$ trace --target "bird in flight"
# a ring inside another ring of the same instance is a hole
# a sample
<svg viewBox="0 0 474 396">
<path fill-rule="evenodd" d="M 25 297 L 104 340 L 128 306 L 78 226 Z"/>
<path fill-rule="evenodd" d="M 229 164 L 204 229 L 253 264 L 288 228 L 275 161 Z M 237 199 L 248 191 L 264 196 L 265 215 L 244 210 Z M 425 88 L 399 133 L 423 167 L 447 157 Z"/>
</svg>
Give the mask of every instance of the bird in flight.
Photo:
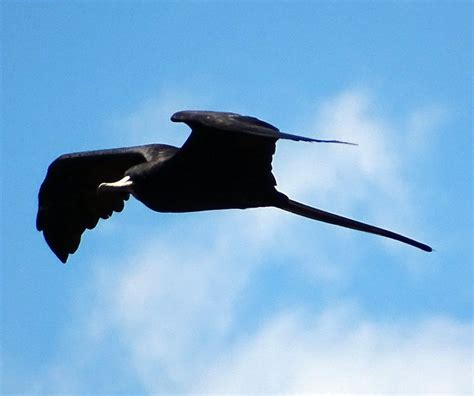
<svg viewBox="0 0 474 396">
<path fill-rule="evenodd" d="M 274 207 L 312 219 L 397 240 L 428 252 L 432 251 L 431 247 L 396 233 L 308 206 L 290 199 L 284 194 L 276 190 L 276 181 L 272 171 L 272 159 L 278 139 L 309 142 L 350 143 L 334 140 L 319 140 L 282 132 L 272 125 L 253 117 L 226 112 L 200 111 L 181 111 L 172 115 L 171 121 L 186 123 L 193 130 L 181 148 L 163 144 L 153 144 L 131 147 L 83 152 L 61 155 L 50 165 L 39 192 L 39 204 L 36 222 L 37 229 L 42 232 L 49 247 L 63 263 L 78 249 L 83 232 L 96 226 L 100 218 L 107 219 L 115 212 L 120 212 L 131 194 L 149 208 L 158 212 L 187 212 L 237 208 Z"/>
</svg>

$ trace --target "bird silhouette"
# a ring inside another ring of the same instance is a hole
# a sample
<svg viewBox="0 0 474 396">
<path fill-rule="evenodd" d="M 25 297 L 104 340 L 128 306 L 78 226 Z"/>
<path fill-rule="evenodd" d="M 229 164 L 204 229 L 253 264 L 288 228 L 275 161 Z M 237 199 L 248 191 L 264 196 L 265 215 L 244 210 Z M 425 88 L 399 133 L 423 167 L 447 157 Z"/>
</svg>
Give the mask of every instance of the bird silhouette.
<svg viewBox="0 0 474 396">
<path fill-rule="evenodd" d="M 397 233 L 314 208 L 292 200 L 276 189 L 276 181 L 272 171 L 272 159 L 278 138 L 307 142 L 321 142 L 353 144 L 336 140 L 321 140 L 285 133 L 268 123 L 253 117 L 225 112 L 201 111 L 180 111 L 171 116 L 171 121 L 186 123 L 193 130 L 181 148 L 163 144 L 153 144 L 131 147 L 83 152 L 62 155 L 52 162 L 39 192 L 39 205 L 36 222 L 37 229 L 43 232 L 46 242 L 63 264 L 78 248 L 83 232 L 96 226 L 100 217 L 107 220 L 114 212 L 120 212 L 131 194 L 149 208 L 158 212 L 187 212 L 237 208 L 274 207 L 308 218 L 386 237 L 408 244 L 428 252 L 432 251 L 431 247 Z"/>
</svg>

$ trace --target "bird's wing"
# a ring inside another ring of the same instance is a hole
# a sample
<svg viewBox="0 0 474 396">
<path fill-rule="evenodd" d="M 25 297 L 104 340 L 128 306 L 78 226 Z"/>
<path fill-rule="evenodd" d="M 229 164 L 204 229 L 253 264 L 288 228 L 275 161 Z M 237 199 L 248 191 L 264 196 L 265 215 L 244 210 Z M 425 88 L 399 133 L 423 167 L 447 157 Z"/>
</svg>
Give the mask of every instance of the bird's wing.
<svg viewBox="0 0 474 396">
<path fill-rule="evenodd" d="M 360 231 L 382 236 L 402 242 L 418 248 L 427 252 L 432 252 L 432 247 L 397 233 L 378 227 L 367 224 L 315 208 L 303 204 L 289 199 L 286 196 L 284 199 L 280 199 L 276 206 L 286 211 L 315 220 L 324 222 Z"/>
<path fill-rule="evenodd" d="M 288 133 L 282 132 L 274 126 L 266 122 L 254 117 L 241 115 L 234 113 L 226 112 L 204 111 L 181 111 L 172 115 L 171 120 L 175 122 L 184 122 L 193 129 L 211 129 L 216 131 L 245 134 L 245 135 L 256 136 L 273 139 L 284 139 L 297 141 L 331 143 L 337 143 L 355 145 L 352 143 L 336 140 L 325 140 L 306 137 Z"/>
<path fill-rule="evenodd" d="M 275 151 L 275 144 L 278 139 L 285 139 L 310 142 L 322 142 L 319 140 L 281 132 L 275 126 L 253 117 L 224 112 L 200 111 L 180 111 L 171 117 L 172 121 L 185 123 L 193 129 L 191 134 L 172 161 L 193 167 L 188 171 L 200 174 L 205 172 L 209 175 L 214 174 L 216 178 L 225 174 L 225 179 L 234 184 L 241 182 L 246 184 L 251 183 L 258 185 L 275 185 L 276 181 L 271 173 L 272 168 L 271 164 L 273 155 Z"/>
<path fill-rule="evenodd" d="M 82 234 L 86 228 L 90 229 L 94 228 L 100 218 L 107 219 L 114 211 L 119 212 L 124 208 L 124 200 L 128 200 L 129 194 L 124 192 L 97 194 L 97 186 L 103 182 L 113 182 L 123 178 L 125 171 L 136 164 L 147 161 L 150 155 L 151 146 L 141 146 L 137 147 L 92 151 L 61 155 L 49 166 L 46 177 L 41 186 L 38 197 L 39 203 L 36 221 L 36 226 L 39 231 L 43 231 L 45 239 L 49 246 L 61 261 L 65 263 L 69 255 L 75 252 L 79 245 Z"/>
<path fill-rule="evenodd" d="M 242 183 L 269 184 L 273 186 L 276 182 L 271 172 L 272 157 L 275 151 L 275 144 L 280 136 L 277 128 L 255 118 L 242 116 L 232 113 L 193 111 L 183 111 L 174 114 L 170 119 L 175 122 L 183 122 L 192 128 L 192 132 L 172 161 L 178 167 L 187 167 L 186 172 L 197 176 L 205 174 L 207 176 L 205 180 L 210 183 L 218 181 L 219 187 L 228 182 L 234 184 Z"/>
</svg>

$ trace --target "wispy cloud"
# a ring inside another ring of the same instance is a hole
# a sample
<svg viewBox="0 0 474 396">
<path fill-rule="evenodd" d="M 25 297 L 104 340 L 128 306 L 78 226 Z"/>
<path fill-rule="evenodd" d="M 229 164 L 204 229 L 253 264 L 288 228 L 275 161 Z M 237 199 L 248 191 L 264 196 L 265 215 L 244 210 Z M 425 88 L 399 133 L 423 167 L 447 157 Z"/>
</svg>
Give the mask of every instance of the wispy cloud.
<svg viewBox="0 0 474 396">
<path fill-rule="evenodd" d="M 250 253 L 223 246 L 206 251 L 195 245 L 190 256 L 186 242 L 181 249 L 156 240 L 147 242 L 148 248 L 120 263 L 118 267 L 101 271 L 88 297 L 94 304 L 75 326 L 60 354 L 63 360 L 52 367 L 38 391 L 85 391 L 92 383 L 98 392 L 117 392 L 133 379 L 146 394 L 183 392 L 212 393 L 352 392 L 369 393 L 466 393 L 470 391 L 472 355 L 470 326 L 446 317 L 428 317 L 415 320 L 397 319 L 387 322 L 373 320 L 355 301 L 332 302 L 322 310 L 315 310 L 302 300 L 300 308 L 295 310 L 282 309 L 258 322 L 254 330 L 239 321 L 239 306 L 244 303 L 251 304 L 244 296 L 245 289 L 259 260 L 249 265 Z M 112 383 L 108 379 L 118 372 L 128 373 Z M 110 358 L 118 353 L 122 355 L 115 360 Z"/>
<path fill-rule="evenodd" d="M 302 145 L 291 150 L 290 158 L 284 158 L 280 174 L 281 184 L 293 194 L 308 199 L 317 200 L 325 205 L 339 206 L 347 210 L 357 209 L 362 214 L 372 216 L 376 213 L 371 208 L 374 194 L 378 195 L 380 199 L 388 197 L 388 203 L 395 199 L 400 201 L 391 204 L 395 209 L 402 204 L 406 204 L 406 189 L 399 169 L 408 158 L 401 159 L 404 154 L 404 136 L 398 136 L 398 143 L 394 144 L 392 138 L 396 133 L 400 135 L 400 131 L 394 131 L 394 126 L 375 112 L 375 99 L 368 93 L 361 90 L 351 89 L 324 102 L 317 108 L 308 130 L 317 131 L 332 131 L 332 135 L 339 139 L 346 140 L 358 143 L 358 147 L 323 145 Z M 281 165 L 277 157 L 276 164 Z"/>
<path fill-rule="evenodd" d="M 199 392 L 278 393 L 381 393 L 386 394 L 401 393 L 405 394 L 422 393 L 468 393 L 471 388 L 471 354 L 469 348 L 470 327 L 449 320 L 438 318 L 412 323 L 378 323 L 368 320 L 352 305 L 346 306 L 332 306 L 318 315 L 307 315 L 301 312 L 284 312 L 271 319 L 257 332 L 226 351 L 209 369 L 206 375 L 194 389 Z"/>
<path fill-rule="evenodd" d="M 372 320 L 355 302 L 332 303 L 321 311 L 308 310 L 303 301 L 300 309 L 289 311 L 284 309 L 259 322 L 259 326 L 253 330 L 238 322 L 238 306 L 246 301 L 242 293 L 252 269 L 239 269 L 239 258 L 245 261 L 248 257 L 244 254 L 238 258 L 230 251 L 212 252 L 194 251 L 192 260 L 182 251 L 155 243 L 154 247 L 126 260 L 113 274 L 108 269 L 95 285 L 95 294 L 91 296 L 96 308 L 88 313 L 69 341 L 79 341 L 78 350 L 68 345 L 60 355 L 70 357 L 52 368 L 47 378 L 51 383 L 37 389 L 44 392 L 53 389 L 69 392 L 82 391 L 93 382 L 96 390 L 112 392 L 122 389 L 132 377 L 147 394 L 182 392 L 213 393 L 273 393 L 330 392 L 391 393 L 440 392 L 460 394 L 470 392 L 472 355 L 470 345 L 471 327 L 446 317 L 423 318 L 415 321 L 399 320 L 384 322 Z M 106 366 L 109 376 L 122 371 L 129 377 L 120 377 L 113 384 L 101 373 Z M 116 354 L 115 348 L 123 354 L 117 361 L 109 359 Z M 98 377 L 91 381 L 91 375 Z"/>
<path fill-rule="evenodd" d="M 64 383 L 58 385 L 56 378 L 72 378 L 84 388 L 91 365 L 103 371 L 106 358 L 121 353 L 120 359 L 108 363 L 109 372 L 129 373 L 112 384 L 107 381 L 93 389 L 113 392 L 131 381 L 146 393 L 177 392 L 469 392 L 471 355 L 469 327 L 450 318 L 422 317 L 416 320 L 375 321 L 356 303 L 357 297 L 343 297 L 343 303 L 332 302 L 325 307 L 301 301 L 301 309 L 291 312 L 286 305 L 254 320 L 253 326 L 242 321 L 241 306 L 256 304 L 246 298 L 249 285 L 255 284 L 260 270 L 269 259 L 291 257 L 291 266 L 314 280 L 319 287 L 351 281 L 351 267 L 368 253 L 353 242 L 353 233 L 329 229 L 273 209 L 247 211 L 230 211 L 195 214 L 168 221 L 166 230 L 153 228 L 154 237 L 136 241 L 137 250 L 112 265 L 101 263 L 88 295 L 94 302 L 94 308 L 82 313 L 71 338 L 77 341 L 71 363 L 67 368 L 55 363 L 38 387 L 42 391 L 57 388 L 71 392 Z M 377 113 L 371 95 L 365 91 L 352 89 L 330 98 L 315 110 L 314 118 L 305 131 L 334 131 L 333 137 L 359 142 L 359 148 L 321 145 L 300 145 L 280 141 L 274 168 L 282 191 L 297 199 L 328 209 L 339 210 L 370 220 L 384 220 L 383 226 L 398 224 L 400 230 L 423 229 L 422 225 L 407 215 L 414 210 L 409 181 L 402 178 L 410 160 L 408 154 L 392 146 L 395 133 L 401 139 L 391 122 Z M 144 135 L 161 127 L 155 117 L 168 119 L 172 105 L 161 99 L 145 104 L 127 119 L 128 129 Z M 427 113 L 420 129 L 432 128 Z M 71 355 L 71 345 L 65 345 L 60 355 Z M 416 125 L 418 115 L 406 115 Z M 391 244 L 381 244 L 379 250 Z"/>
</svg>

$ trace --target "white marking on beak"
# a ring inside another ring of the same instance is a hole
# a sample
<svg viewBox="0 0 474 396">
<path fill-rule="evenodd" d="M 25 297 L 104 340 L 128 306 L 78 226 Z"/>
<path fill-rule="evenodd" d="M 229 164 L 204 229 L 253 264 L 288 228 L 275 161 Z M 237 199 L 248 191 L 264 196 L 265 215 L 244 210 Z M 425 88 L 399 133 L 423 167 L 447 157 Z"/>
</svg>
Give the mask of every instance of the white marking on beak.
<svg viewBox="0 0 474 396">
<path fill-rule="evenodd" d="M 123 191 L 127 192 L 132 193 L 132 191 L 133 181 L 130 180 L 130 176 L 127 176 L 122 179 L 116 182 L 108 183 L 101 183 L 98 187 L 98 192 L 111 191 Z"/>
</svg>

